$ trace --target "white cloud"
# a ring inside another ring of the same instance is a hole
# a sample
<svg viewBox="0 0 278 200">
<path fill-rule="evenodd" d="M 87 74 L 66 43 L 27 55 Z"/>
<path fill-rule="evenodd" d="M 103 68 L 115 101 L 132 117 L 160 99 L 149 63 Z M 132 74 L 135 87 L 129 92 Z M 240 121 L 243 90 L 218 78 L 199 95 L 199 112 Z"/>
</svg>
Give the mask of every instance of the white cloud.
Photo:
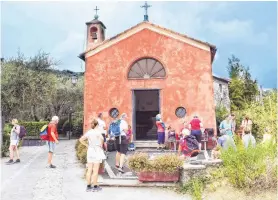
<svg viewBox="0 0 278 200">
<path fill-rule="evenodd" d="M 209 21 L 209 22 L 206 27 L 220 39 L 224 40 L 228 40 L 231 42 L 235 42 L 235 41 L 249 44 L 258 45 L 266 44 L 268 39 L 268 34 L 264 32 L 257 32 L 255 31 L 253 21 L 249 20 L 244 20 L 232 19 L 234 20 L 224 21 Z"/>
<path fill-rule="evenodd" d="M 81 34 L 76 32 L 69 32 L 65 40 L 55 46 L 55 47 L 51 53 L 51 54 L 55 55 L 59 57 L 59 56 L 63 57 L 61 56 L 66 52 L 71 52 L 77 49 L 78 49 L 81 51 L 83 50 L 82 45 L 82 40 L 84 44 L 84 35 Z"/>
<path fill-rule="evenodd" d="M 143 3 L 142 1 L 138 2 L 109 2 L 105 1 L 99 2 L 79 2 L 13 2 L 5 3 L 4 9 L 9 5 L 10 18 L 2 18 L 3 23 L 8 23 L 14 26 L 18 23 L 18 17 L 13 17 L 15 15 L 38 21 L 51 27 L 56 30 L 57 34 L 60 32 L 65 35 L 64 40 L 54 46 L 51 55 L 61 58 L 68 57 L 64 59 L 75 59 L 74 61 L 79 67 L 79 60 L 75 57 L 83 51 L 86 28 L 85 22 L 93 19 L 95 5 L 100 8 L 99 12 L 100 20 L 107 26 L 106 37 L 111 37 L 135 25 L 143 20 L 144 10 L 140 7 Z M 187 34 L 192 37 L 206 41 L 207 39 L 212 40 L 207 42 L 219 44 L 234 43 L 244 43 L 254 45 L 262 45 L 268 42 L 268 33 L 263 31 L 255 32 L 254 23 L 252 20 L 241 20 L 231 17 L 238 7 L 237 3 L 227 2 L 149 2 L 152 6 L 149 10 L 149 18 L 151 22 L 178 32 Z M 215 59 L 219 59 L 217 55 Z"/>
</svg>

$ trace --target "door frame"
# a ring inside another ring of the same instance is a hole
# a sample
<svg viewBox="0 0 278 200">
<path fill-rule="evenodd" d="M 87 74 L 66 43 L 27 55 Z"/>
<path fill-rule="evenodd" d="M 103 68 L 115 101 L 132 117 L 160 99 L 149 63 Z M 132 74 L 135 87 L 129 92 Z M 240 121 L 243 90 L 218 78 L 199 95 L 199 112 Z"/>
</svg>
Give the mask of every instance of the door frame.
<svg viewBox="0 0 278 200">
<path fill-rule="evenodd" d="M 135 89 L 131 89 L 132 93 L 132 129 L 133 137 L 133 141 L 136 141 L 136 104 L 135 100 L 136 102 L 135 92 L 138 91 L 153 91 L 151 90 L 156 91 L 154 90 L 158 91 L 158 101 L 159 109 L 159 113 L 161 113 L 161 90 L 163 89 L 157 88 L 133 88 Z"/>
</svg>

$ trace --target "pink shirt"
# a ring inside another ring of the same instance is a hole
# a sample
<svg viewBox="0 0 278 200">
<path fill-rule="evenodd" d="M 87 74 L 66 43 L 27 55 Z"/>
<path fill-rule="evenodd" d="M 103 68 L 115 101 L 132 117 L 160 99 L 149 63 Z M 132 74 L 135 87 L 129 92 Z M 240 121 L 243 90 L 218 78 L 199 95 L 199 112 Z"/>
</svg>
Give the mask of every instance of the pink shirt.
<svg viewBox="0 0 278 200">
<path fill-rule="evenodd" d="M 158 121 L 156 121 L 157 131 L 158 132 L 165 132 L 165 130 L 163 126 L 162 127 L 162 122 Z"/>
</svg>

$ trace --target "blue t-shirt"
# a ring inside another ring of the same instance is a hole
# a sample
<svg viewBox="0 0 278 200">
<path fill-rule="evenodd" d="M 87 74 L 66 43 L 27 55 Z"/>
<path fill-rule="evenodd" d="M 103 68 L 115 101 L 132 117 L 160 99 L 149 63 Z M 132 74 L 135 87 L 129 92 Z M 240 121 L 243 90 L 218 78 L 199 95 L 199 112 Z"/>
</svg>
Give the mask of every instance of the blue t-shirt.
<svg viewBox="0 0 278 200">
<path fill-rule="evenodd" d="M 232 127 L 232 121 L 228 122 L 229 121 L 226 120 L 222 121 L 219 127 L 221 129 L 226 129 L 225 134 L 231 136 L 233 136 Z"/>
</svg>

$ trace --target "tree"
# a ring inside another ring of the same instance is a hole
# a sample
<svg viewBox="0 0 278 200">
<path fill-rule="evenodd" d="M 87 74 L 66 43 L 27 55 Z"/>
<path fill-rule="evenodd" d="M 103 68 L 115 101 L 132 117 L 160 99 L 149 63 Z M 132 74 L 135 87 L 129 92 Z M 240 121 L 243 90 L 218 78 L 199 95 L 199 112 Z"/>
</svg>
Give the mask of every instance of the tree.
<svg viewBox="0 0 278 200">
<path fill-rule="evenodd" d="M 20 51 L 15 58 L 9 58 L 4 60 L 1 64 L 2 71 L 1 88 L 2 86 L 1 94 L 2 102 L 1 107 L 5 119 L 17 118 L 21 120 L 33 120 L 37 121 L 41 119 L 48 120 L 54 115 L 68 115 L 69 107 L 82 112 L 83 98 L 83 89 L 82 74 L 79 82 L 76 87 L 72 87 L 71 80 L 70 82 L 71 75 L 70 71 L 60 71 L 53 69 L 59 62 L 54 60 L 45 52 L 40 51 L 34 56 L 26 59 Z"/>
<path fill-rule="evenodd" d="M 244 69 L 244 65 L 243 67 L 240 63 L 240 60 L 233 55 L 232 56 L 231 58 L 228 58 L 228 64 L 227 68 L 229 75 L 229 76 L 231 79 L 240 78 L 242 73 Z"/>
<path fill-rule="evenodd" d="M 249 71 L 249 67 L 246 67 L 241 64 L 239 59 L 232 55 L 232 57 L 228 59 L 228 64 L 227 68 L 229 75 L 231 79 L 229 86 L 229 94 L 231 102 L 231 109 L 232 111 L 244 109 L 246 105 L 250 104 L 255 98 L 258 94 L 259 92 L 256 80 L 253 80 Z"/>
</svg>

